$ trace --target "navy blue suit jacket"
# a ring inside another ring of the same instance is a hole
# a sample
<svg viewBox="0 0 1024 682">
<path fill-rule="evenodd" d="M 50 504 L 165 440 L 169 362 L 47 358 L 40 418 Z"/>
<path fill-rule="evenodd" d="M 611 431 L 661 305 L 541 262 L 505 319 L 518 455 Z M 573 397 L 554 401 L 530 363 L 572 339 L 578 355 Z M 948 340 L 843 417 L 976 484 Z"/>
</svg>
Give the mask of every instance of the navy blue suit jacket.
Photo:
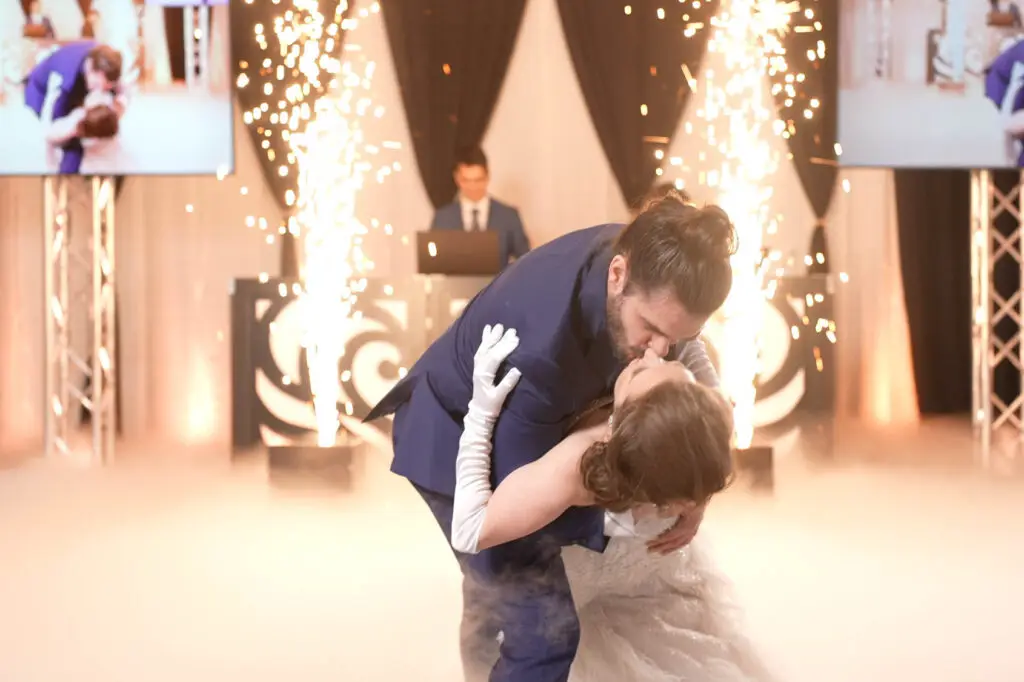
<svg viewBox="0 0 1024 682">
<path fill-rule="evenodd" d="M 500 482 L 514 470 L 541 457 L 564 437 L 574 417 L 596 400 L 610 394 L 622 364 L 615 356 L 607 325 L 607 275 L 613 241 L 624 225 L 610 224 L 572 232 L 542 246 L 516 261 L 475 297 L 449 329 L 429 347 L 404 378 L 374 407 L 367 420 L 394 413 L 393 438 L 395 454 L 392 469 L 418 486 L 449 497 L 454 496 L 456 461 L 463 420 L 471 398 L 474 357 L 485 325 L 499 323 L 517 329 L 521 342 L 508 361 L 522 372 L 522 378 L 509 397 L 494 429 L 492 461 L 494 485 Z M 572 509 L 542 533 L 564 544 L 581 544 L 600 551 L 605 545 L 602 510 L 591 507 Z M 703 384 L 717 385 L 717 377 L 700 340 L 684 344 L 679 357 Z"/>
<path fill-rule="evenodd" d="M 522 372 L 522 377 L 508 398 L 495 426 L 492 462 L 495 485 L 516 469 L 542 456 L 565 436 L 572 418 L 596 399 L 609 394 L 622 365 L 615 356 L 606 325 L 607 270 L 611 257 L 611 244 L 623 225 L 603 225 L 567 234 L 525 255 L 510 266 L 472 300 L 451 327 L 429 347 L 408 373 L 374 409 L 367 419 L 395 413 L 393 436 L 395 455 L 391 470 L 423 488 L 448 496 L 454 496 L 455 466 L 462 425 L 472 393 L 473 360 L 485 325 L 499 323 L 517 329 L 521 342 L 508 361 Z M 563 544 L 580 543 L 597 550 L 604 549 L 603 515 L 597 508 L 572 509 L 544 532 Z"/>
<path fill-rule="evenodd" d="M 992 62 L 986 70 L 985 94 L 997 107 L 1001 109 L 1010 88 L 1016 71 L 1015 65 L 1024 62 L 1024 40 L 1016 42 L 998 55 Z M 1024 107 L 1024 92 L 1015 89 L 1014 93 L 1015 99 L 1010 110 L 1015 112 Z"/>
<path fill-rule="evenodd" d="M 530 247 L 519 213 L 516 209 L 491 197 L 486 230 L 498 232 L 500 236 L 501 264 L 505 265 L 513 258 L 520 258 L 528 252 Z M 460 202 L 456 201 L 437 209 L 429 229 L 436 230 L 462 230 L 466 229 L 463 220 Z"/>
</svg>

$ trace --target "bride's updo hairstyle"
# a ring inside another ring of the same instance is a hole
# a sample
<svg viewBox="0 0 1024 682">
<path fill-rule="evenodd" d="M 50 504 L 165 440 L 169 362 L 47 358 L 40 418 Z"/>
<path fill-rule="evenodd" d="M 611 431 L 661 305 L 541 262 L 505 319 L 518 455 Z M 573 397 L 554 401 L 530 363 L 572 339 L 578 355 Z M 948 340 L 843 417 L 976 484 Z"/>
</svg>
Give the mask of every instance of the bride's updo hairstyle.
<svg viewBox="0 0 1024 682">
<path fill-rule="evenodd" d="M 718 391 L 693 382 L 666 381 L 627 401 L 614 412 L 610 439 L 593 444 L 583 455 L 580 466 L 584 487 L 595 499 L 595 504 L 615 512 L 620 512 L 643 504 L 666 505 L 683 501 L 704 502 L 728 486 L 733 476 L 731 441 L 733 430 L 732 409 Z"/>
<path fill-rule="evenodd" d="M 714 204 L 699 208 L 675 191 L 669 190 L 662 197 L 650 200 L 637 216 L 619 235 L 615 243 L 614 254 L 624 256 L 628 264 L 627 282 L 623 293 L 627 295 L 638 291 L 644 295 L 669 290 L 690 314 L 710 317 L 724 302 L 732 285 L 731 256 L 736 253 L 737 241 L 735 229 L 724 210 Z"/>
</svg>

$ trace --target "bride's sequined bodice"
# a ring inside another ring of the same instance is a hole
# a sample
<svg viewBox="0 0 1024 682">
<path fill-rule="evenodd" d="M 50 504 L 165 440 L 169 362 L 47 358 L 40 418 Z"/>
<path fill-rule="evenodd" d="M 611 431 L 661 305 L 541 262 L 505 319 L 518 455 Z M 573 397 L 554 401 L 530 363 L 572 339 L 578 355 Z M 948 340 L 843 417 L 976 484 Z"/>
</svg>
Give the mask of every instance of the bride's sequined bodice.
<svg viewBox="0 0 1024 682">
<path fill-rule="evenodd" d="M 580 608 L 596 595 L 612 595 L 631 596 L 648 594 L 655 589 L 662 589 L 660 579 L 665 571 L 675 572 L 688 561 L 689 549 L 666 557 L 651 554 L 646 547 L 647 540 L 653 538 L 673 524 L 671 520 L 651 519 L 635 523 L 636 537 L 612 537 L 605 552 L 600 554 L 580 547 L 568 547 L 563 550 L 563 556 L 575 601 Z"/>
</svg>

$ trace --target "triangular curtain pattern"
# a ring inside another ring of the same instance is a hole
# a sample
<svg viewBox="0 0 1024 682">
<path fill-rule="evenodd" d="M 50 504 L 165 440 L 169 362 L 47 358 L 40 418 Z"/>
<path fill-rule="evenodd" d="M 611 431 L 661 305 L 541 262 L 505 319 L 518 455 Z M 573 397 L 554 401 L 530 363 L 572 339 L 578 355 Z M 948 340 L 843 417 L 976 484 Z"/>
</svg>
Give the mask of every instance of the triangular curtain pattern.
<svg viewBox="0 0 1024 682">
<path fill-rule="evenodd" d="M 679 20 L 666 18 L 663 1 L 647 0 L 631 1 L 626 8 L 621 3 L 586 0 L 557 0 L 565 38 L 582 92 L 602 147 L 627 205 L 636 205 L 651 189 L 662 161 L 657 158 L 658 150 L 666 153 L 691 96 L 683 66 L 696 73 L 707 48 L 707 31 L 698 31 L 691 37 L 684 37 L 684 26 Z M 691 23 L 706 23 L 713 17 L 716 2 L 698 3 L 687 11 Z"/>
<path fill-rule="evenodd" d="M 387 34 L 418 169 L 432 205 L 436 208 L 453 201 L 456 190 L 452 173 L 456 153 L 462 148 L 479 146 L 488 128 L 509 66 L 526 5 L 525 0 L 385 0 L 381 5 Z"/>
</svg>

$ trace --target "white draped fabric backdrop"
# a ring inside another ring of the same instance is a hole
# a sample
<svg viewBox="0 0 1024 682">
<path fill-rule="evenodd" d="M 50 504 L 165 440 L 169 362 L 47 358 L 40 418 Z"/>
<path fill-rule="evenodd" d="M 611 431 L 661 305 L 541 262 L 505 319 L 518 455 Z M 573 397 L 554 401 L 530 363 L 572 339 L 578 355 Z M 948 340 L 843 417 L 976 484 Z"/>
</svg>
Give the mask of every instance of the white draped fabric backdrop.
<svg viewBox="0 0 1024 682">
<path fill-rule="evenodd" d="M 236 114 L 236 174 L 227 178 L 128 178 L 117 206 L 117 250 L 123 425 L 128 440 L 153 439 L 172 444 L 227 444 L 230 434 L 229 286 L 234 278 L 275 272 L 279 251 L 272 234 L 246 224 L 264 215 L 273 227 L 281 215 L 264 186 L 251 141 Z M 554 0 L 530 1 L 507 78 L 484 143 L 492 168 L 492 194 L 519 206 L 534 246 L 577 228 L 627 218 L 627 211 L 590 121 L 564 41 Z M 848 272 L 850 283 L 838 286 L 840 403 L 846 412 L 879 423 L 905 423 L 917 419 L 898 257 L 892 172 L 867 169 L 842 173 L 849 192 L 839 189 L 829 221 L 834 271 Z M 42 440 L 44 393 L 44 318 L 42 252 L 42 180 L 13 178 L 0 180 L 0 317 L 6 323 L 0 327 L 0 453 L 39 451 Z M 404 277 L 413 271 L 412 234 L 428 225 L 432 211 L 416 168 L 383 26 L 378 17 L 363 24 L 352 39 L 378 61 L 373 91 L 388 113 L 367 127 L 368 140 L 400 142 L 402 170 L 379 185 L 373 180 L 360 197 L 362 215 L 393 226 L 394 235 L 373 230 L 366 246 L 382 277 Z M 802 261 L 814 218 L 791 163 L 785 161 L 776 178 L 773 210 L 785 218 L 771 245 Z M 684 134 L 686 122 L 696 120 L 692 101 L 669 156 L 695 154 L 694 139 Z M 688 187 L 699 201 L 712 198 L 698 187 Z M 87 213 L 76 224 L 88 230 Z M 785 156 L 785 141 L 777 139 L 778 150 Z"/>
</svg>

